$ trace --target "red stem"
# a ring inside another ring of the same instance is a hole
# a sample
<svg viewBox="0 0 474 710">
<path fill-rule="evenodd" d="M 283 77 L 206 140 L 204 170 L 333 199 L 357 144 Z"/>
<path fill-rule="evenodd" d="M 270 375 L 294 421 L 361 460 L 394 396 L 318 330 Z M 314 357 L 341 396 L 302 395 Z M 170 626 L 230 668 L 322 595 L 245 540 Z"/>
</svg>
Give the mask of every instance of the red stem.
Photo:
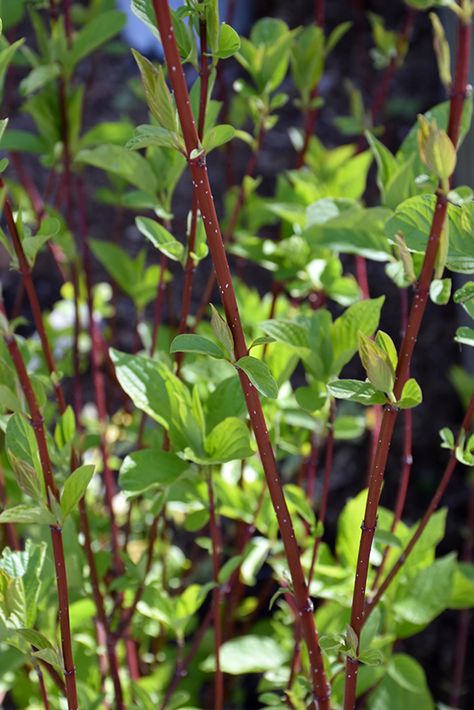
<svg viewBox="0 0 474 710">
<path fill-rule="evenodd" d="M 189 96 L 174 34 L 168 3 L 164 0 L 152 0 L 162 41 L 166 62 L 168 67 L 184 138 L 190 168 L 208 238 L 208 242 L 227 321 L 233 335 L 237 359 L 248 354 L 229 267 L 215 208 L 204 155 L 192 160 L 189 156 L 194 149 L 198 147 L 199 141 L 189 104 Z M 299 551 L 284 494 L 259 397 L 244 372 L 240 370 L 239 375 L 274 509 L 277 517 L 293 584 L 294 595 L 303 626 L 303 632 L 309 652 L 315 702 L 319 702 L 320 710 L 329 710 L 329 692 L 313 614 L 313 605 L 310 599 L 299 556 Z"/>
<path fill-rule="evenodd" d="M 413 460 L 412 451 L 412 421 L 413 417 L 411 408 L 403 411 L 403 442 L 402 465 L 400 480 L 391 528 L 391 532 L 394 533 L 398 524 L 401 520 L 407 496 L 408 487 L 410 479 Z M 408 320 L 408 295 L 406 289 L 401 289 L 402 315 L 402 336 L 405 334 Z M 376 589 L 383 574 L 384 569 L 389 550 L 388 545 L 384 550 L 381 562 L 377 570 L 372 587 L 372 589 Z"/>
<path fill-rule="evenodd" d="M 101 341 L 97 324 L 94 317 L 90 254 L 88 243 L 88 228 L 86 220 L 86 211 L 84 190 L 82 182 L 78 181 L 77 188 L 77 193 L 79 200 L 79 222 L 86 287 L 90 339 L 91 343 L 91 361 L 95 400 L 100 429 L 100 448 L 103 465 L 103 476 L 105 491 L 105 501 L 110 521 L 112 550 L 115 573 L 119 573 L 123 568 L 123 563 L 120 555 L 119 528 L 117 524 L 113 507 L 113 500 L 115 493 L 115 481 L 109 465 L 107 446 L 105 435 L 108 417 L 106 404 L 105 383 L 100 361 Z"/>
<path fill-rule="evenodd" d="M 351 625 L 359 640 L 365 616 L 365 596 L 369 564 L 369 558 L 377 522 L 377 513 L 385 469 L 398 411 L 390 405 L 385 404 L 378 445 L 373 462 L 369 484 L 368 496 L 364 517 L 357 563 L 351 617 Z M 429 288 L 433 272 L 439 242 L 447 214 L 448 201 L 445 195 L 438 191 L 434 214 L 421 274 L 418 281 L 409 316 L 406 333 L 403 339 L 399 355 L 394 392 L 396 400 L 400 399 L 403 386 L 407 379 L 414 348 L 420 329 L 429 294 Z M 453 143 L 457 147 L 467 82 L 471 31 L 470 24 L 460 23 L 459 30 L 458 57 L 453 95 L 451 101 L 448 135 Z M 344 710 L 352 710 L 355 706 L 358 660 L 348 656 L 346 667 L 346 679 L 344 705 Z"/>
<path fill-rule="evenodd" d="M 330 476 L 333 464 L 334 440 L 334 423 L 336 410 L 334 401 L 331 401 L 328 422 L 328 433 L 326 443 L 325 465 L 319 514 L 319 518 L 318 522 L 324 525 L 326 517 L 329 492 Z M 315 538 L 312 556 L 308 578 L 308 585 L 310 585 L 313 578 L 315 565 L 317 557 L 317 553 L 322 536 L 320 535 Z"/>
<path fill-rule="evenodd" d="M 213 617 L 212 606 L 211 606 L 203 620 L 199 628 L 194 636 L 193 642 L 189 651 L 185 658 L 178 660 L 172 680 L 168 688 L 159 710 L 164 710 L 168 707 L 169 701 L 176 690 L 182 678 L 186 676 L 188 671 L 189 666 L 192 661 L 211 622 Z"/>
<path fill-rule="evenodd" d="M 193 278 L 196 265 L 192 254 L 195 250 L 198 222 L 198 202 L 195 189 L 193 190 L 191 223 L 187 249 L 187 257 L 184 272 L 184 276 L 183 295 L 179 327 L 178 332 L 181 334 L 186 332 L 188 318 L 190 309 Z M 207 33 L 206 22 L 201 19 L 199 25 L 200 41 L 201 45 L 200 66 L 200 95 L 198 125 L 198 137 L 201 142 L 204 134 L 206 112 L 209 88 L 209 60 L 206 54 L 207 48 Z M 182 361 L 182 353 L 177 353 L 178 376 Z"/>
<path fill-rule="evenodd" d="M 35 665 L 35 670 L 37 675 L 40 688 L 41 696 L 43 702 L 44 710 L 50 710 L 50 706 L 47 692 L 42 671 L 39 665 Z"/>
<path fill-rule="evenodd" d="M 69 611 L 69 602 L 67 580 L 67 575 L 62 536 L 62 529 L 57 525 L 50 525 L 51 536 L 56 576 L 59 612 L 59 617 L 66 689 L 66 696 L 69 710 L 78 710 L 75 670 L 73 658 Z M 39 408 L 30 380 L 17 344 L 13 335 L 8 334 L 4 337 L 27 403 L 36 440 L 45 484 L 47 503 L 50 508 L 50 494 L 59 502 L 59 492 L 53 476 L 51 463 L 47 446 L 43 417 Z M 1 309 L 5 318 L 7 318 L 3 303 Z"/>
<path fill-rule="evenodd" d="M 314 0 L 314 22 L 320 27 L 324 28 L 325 24 L 325 0 Z"/>
<path fill-rule="evenodd" d="M 431 517 L 438 506 L 443 496 L 450 481 L 457 464 L 456 453 L 454 449 L 451 453 L 449 460 L 442 477 L 428 507 L 420 521 L 416 530 L 406 547 L 396 562 L 373 598 L 367 604 L 366 619 L 376 606 L 386 591 L 401 568 L 425 529 Z M 474 395 L 470 402 L 461 426 L 461 430 L 465 433 L 470 429 L 474 415 Z"/>
<path fill-rule="evenodd" d="M 225 245 L 232 239 L 240 214 L 245 202 L 245 195 L 244 178 L 251 176 L 255 173 L 258 159 L 265 134 L 265 130 L 262 123 L 257 137 L 256 146 L 248 161 L 244 175 L 240 185 L 238 194 L 227 226 L 223 236 L 223 241 Z M 195 329 L 202 319 L 203 315 L 209 304 L 216 281 L 216 274 L 213 270 L 209 276 L 204 290 L 200 305 L 196 314 Z"/>
<path fill-rule="evenodd" d="M 41 327 L 42 321 L 41 309 L 32 277 L 31 269 L 25 255 L 14 218 L 12 208 L 9 199 L 5 197 L 4 206 L 4 214 L 18 261 L 23 283 L 27 293 L 34 320 L 40 339 L 43 352 L 49 372 L 53 375 L 52 380 L 56 399 L 58 404 L 58 408 L 63 412 L 66 408 L 65 398 L 61 387 L 52 354 L 49 342 L 44 327 Z M 0 177 L 0 188 L 4 187 L 3 181 Z"/>
<path fill-rule="evenodd" d="M 65 412 L 67 405 L 52 353 L 48 337 L 46 333 L 36 290 L 33 281 L 30 267 L 26 259 L 13 215 L 9 200 L 5 199 L 4 210 L 7 223 L 12 239 L 32 311 L 35 326 L 39 335 L 45 357 L 48 370 L 52 380 L 60 414 Z M 106 619 L 104 603 L 100 590 L 96 566 L 92 548 L 92 543 L 85 501 L 82 499 L 79 504 L 81 527 L 85 540 L 84 547 L 90 571 L 93 594 L 96 605 L 99 621 L 106 630 Z M 110 668 L 116 694 L 117 708 L 123 708 L 123 696 L 121 688 L 115 649 L 107 630 L 107 648 Z M 71 470 L 78 468 L 79 461 L 76 453 L 73 449 L 71 460 Z"/>
</svg>

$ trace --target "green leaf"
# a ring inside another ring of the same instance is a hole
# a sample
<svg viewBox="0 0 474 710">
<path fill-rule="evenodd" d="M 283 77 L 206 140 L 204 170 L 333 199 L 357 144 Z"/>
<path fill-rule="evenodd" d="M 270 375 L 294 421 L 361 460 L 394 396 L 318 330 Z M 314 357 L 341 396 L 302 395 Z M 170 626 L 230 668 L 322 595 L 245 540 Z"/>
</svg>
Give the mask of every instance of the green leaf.
<svg viewBox="0 0 474 710">
<path fill-rule="evenodd" d="M 5 510 L 0 514 L 0 523 L 34 523 L 52 525 L 56 524 L 56 521 L 53 515 L 47 509 L 24 504 L 21 504 Z"/>
<path fill-rule="evenodd" d="M 338 253 L 353 253 L 378 261 L 387 261 L 390 257 L 390 247 L 384 231 L 385 223 L 391 212 L 384 207 L 362 208 L 358 205 L 344 199 L 332 200 L 327 197 L 317 201 L 308 208 L 308 220 L 307 227 L 303 233 L 304 237 L 313 248 L 322 247 L 329 247 Z"/>
<path fill-rule="evenodd" d="M 0 51 L 0 99 L 4 98 L 3 97 L 3 90 L 5 75 L 9 65 L 10 65 L 16 52 L 23 44 L 25 40 L 22 38 L 18 40 L 7 46 Z M 3 13 L 3 6 L 2 8 L 2 15 Z"/>
<path fill-rule="evenodd" d="M 0 146 L 2 150 L 9 151 L 21 151 L 25 153 L 31 153 L 40 154 L 46 152 L 47 147 L 42 138 L 24 130 L 19 130 L 9 129 L 2 137 Z"/>
<path fill-rule="evenodd" d="M 27 628 L 20 628 L 15 630 L 15 633 L 20 636 L 21 639 L 25 641 L 30 645 L 35 647 L 39 650 L 47 648 L 53 648 L 53 644 L 48 640 L 46 636 L 42 633 L 33 629 Z"/>
<path fill-rule="evenodd" d="M 128 295 L 133 297 L 134 291 L 136 284 L 136 274 L 134 264 L 129 255 L 124 249 L 113 243 L 101 240 L 91 239 L 90 244 L 91 250 L 94 255 L 118 285 Z"/>
<path fill-rule="evenodd" d="M 461 327 L 457 328 L 456 333 L 454 340 L 459 343 L 465 345 L 474 346 L 474 329 L 466 326 Z"/>
<path fill-rule="evenodd" d="M 43 492 L 40 479 L 34 467 L 24 460 L 18 459 L 16 457 L 10 450 L 8 454 L 10 462 L 16 477 L 17 483 L 23 492 L 37 502 L 41 501 L 43 497 Z"/>
<path fill-rule="evenodd" d="M 344 399 L 357 402 L 366 406 L 376 404 L 383 404 L 387 401 L 384 393 L 376 390 L 371 383 L 348 379 L 343 379 L 330 382 L 327 386 L 328 392 L 338 399 Z"/>
<path fill-rule="evenodd" d="M 37 602 L 41 589 L 41 582 L 42 572 L 46 556 L 47 547 L 46 543 L 35 544 L 28 538 L 25 543 L 25 549 L 21 551 L 13 551 L 8 548 L 5 548 L 0 559 L 0 568 L 12 577 L 17 579 L 21 578 L 23 582 L 24 596 L 25 622 L 28 626 L 33 626 L 35 622 L 38 610 Z"/>
<path fill-rule="evenodd" d="M 147 217 L 137 217 L 135 223 L 140 232 L 161 252 L 174 261 L 182 262 L 184 258 L 184 246 L 174 238 L 172 234 L 164 227 L 155 220 Z"/>
<path fill-rule="evenodd" d="M 403 547 L 401 542 L 399 538 L 394 534 L 388 530 L 384 530 L 377 528 L 375 532 L 374 539 L 374 543 L 378 544 L 381 546 L 387 546 L 396 547 L 401 549 Z"/>
<path fill-rule="evenodd" d="M 315 515 L 306 495 L 302 488 L 293 484 L 288 484 L 284 486 L 284 493 L 291 515 L 294 511 L 313 528 L 315 524 Z"/>
<path fill-rule="evenodd" d="M 244 356 L 235 363 L 237 367 L 244 371 L 253 386 L 263 395 L 273 399 L 277 398 L 278 394 L 278 386 L 267 365 L 262 361 L 250 356 Z"/>
<path fill-rule="evenodd" d="M 243 555 L 238 555 L 233 557 L 232 557 L 224 563 L 219 572 L 218 579 L 219 584 L 222 585 L 226 583 L 230 578 L 234 571 L 238 569 L 243 559 Z"/>
<path fill-rule="evenodd" d="M 445 180 L 453 174 L 456 164 L 456 150 L 447 133 L 438 127 L 435 121 L 430 121 L 422 115 L 418 115 L 419 127 L 417 138 L 419 153 L 423 162 L 428 168 L 432 172 L 440 179 Z"/>
<path fill-rule="evenodd" d="M 404 385 L 401 396 L 401 399 L 397 402 L 397 406 L 402 409 L 412 408 L 418 406 L 422 401 L 422 392 L 420 387 L 414 378 L 410 378 Z"/>
<path fill-rule="evenodd" d="M 382 306 L 385 300 L 383 296 L 375 299 L 367 299 L 351 306 L 335 321 L 331 328 L 330 335 L 333 348 L 333 356 L 332 373 L 338 375 L 344 365 L 348 363 L 356 352 L 358 347 L 358 332 L 369 337 L 373 334 L 379 323 Z"/>
<path fill-rule="evenodd" d="M 75 65 L 103 44 L 111 39 L 123 29 L 126 21 L 126 17 L 124 13 L 112 10 L 113 11 L 102 12 L 88 21 L 75 37 L 72 48 L 69 52 L 66 59 L 69 70 L 73 69 Z"/>
<path fill-rule="evenodd" d="M 111 144 L 99 146 L 95 148 L 82 150 L 76 155 L 75 162 L 87 164 L 119 176 L 126 181 L 142 190 L 149 195 L 154 195 L 158 186 L 157 179 L 147 160 L 141 155 L 131 151 L 121 146 Z"/>
<path fill-rule="evenodd" d="M 262 673 L 277 668 L 287 660 L 287 653 L 277 641 L 270 637 L 251 635 L 245 635 L 226 642 L 220 648 L 220 664 L 223 672 L 233 675 L 241 675 L 251 673 Z M 209 672 L 215 672 L 215 656 L 210 656 L 201 665 L 202 670 Z"/>
<path fill-rule="evenodd" d="M 457 289 L 454 295 L 453 299 L 456 304 L 461 304 L 464 310 L 474 319 L 474 282 L 468 280 L 461 288 Z"/>
<path fill-rule="evenodd" d="M 392 367 L 395 372 L 398 362 L 398 356 L 397 351 L 392 339 L 388 334 L 383 331 L 379 330 L 376 335 L 375 340 L 376 344 L 383 350 L 384 350 L 388 357 Z"/>
<path fill-rule="evenodd" d="M 132 11 L 147 27 L 159 41 L 161 41 L 156 22 L 156 17 L 151 0 L 131 0 L 131 7 Z"/>
<path fill-rule="evenodd" d="M 448 509 L 444 508 L 437 511 L 433 514 L 412 551 L 403 564 L 403 569 L 407 574 L 412 570 L 418 567 L 427 565 L 434 561 L 435 555 L 435 549 L 437 545 L 443 538 L 445 534 L 447 510 Z M 404 548 L 412 537 L 419 524 L 416 523 L 408 529 L 397 528 L 397 534 L 402 541 Z"/>
<path fill-rule="evenodd" d="M 446 448 L 450 450 L 454 449 L 456 444 L 454 435 L 452 431 L 447 427 L 443 427 L 439 432 L 440 437 L 442 441 L 441 446 L 442 448 Z"/>
<path fill-rule="evenodd" d="M 321 410 L 326 403 L 327 399 L 327 394 L 324 385 L 313 384 L 311 387 L 299 387 L 294 391 L 295 398 L 299 406 L 307 411 L 312 413 Z"/>
<path fill-rule="evenodd" d="M 217 57 L 223 59 L 233 56 L 240 48 L 241 44 L 239 35 L 231 26 L 223 22 L 220 27 L 219 39 L 217 51 L 212 54 Z"/>
<path fill-rule="evenodd" d="M 431 282 L 430 287 L 430 297 L 433 302 L 438 305 L 446 305 L 449 301 L 451 293 L 452 281 L 449 277 L 444 279 L 435 279 Z"/>
<path fill-rule="evenodd" d="M 144 87 L 146 98 L 150 111 L 160 126 L 173 133 L 177 132 L 177 127 L 176 112 L 173 106 L 171 95 L 165 80 L 162 67 L 157 67 L 144 57 L 137 50 L 132 49 L 132 53 L 138 65 Z"/>
<path fill-rule="evenodd" d="M 334 29 L 330 34 L 326 42 L 326 54 L 328 54 L 332 51 L 342 38 L 350 29 L 353 22 L 347 21 L 337 25 Z"/>
<path fill-rule="evenodd" d="M 23 414 L 15 413 L 9 418 L 5 434 L 5 445 L 10 462 L 15 473 L 19 487 L 35 501 L 40 502 L 43 497 L 43 485 L 39 475 L 41 471 L 39 461 L 37 443 L 31 426 Z"/>
<path fill-rule="evenodd" d="M 50 648 L 46 648 L 38 651 L 33 652 L 33 656 L 44 661 L 55 668 L 60 672 L 63 671 L 63 665 L 60 653 L 56 649 Z"/>
<path fill-rule="evenodd" d="M 222 124 L 212 128 L 204 137 L 202 144 L 205 151 L 208 153 L 214 149 L 232 140 L 235 135 L 235 130 L 232 125 Z"/>
<path fill-rule="evenodd" d="M 474 608 L 474 563 L 457 563 L 454 573 L 451 594 L 448 604 L 449 608 L 461 609 Z"/>
<path fill-rule="evenodd" d="M 182 334 L 175 337 L 172 342 L 170 348 L 170 353 L 185 352 L 208 355 L 218 359 L 225 359 L 225 356 L 221 348 L 213 341 L 206 337 L 195 334 Z"/>
<path fill-rule="evenodd" d="M 261 323 L 260 326 L 264 333 L 278 342 L 284 343 L 298 349 L 305 348 L 309 348 L 309 343 L 308 334 L 304 326 L 294 321 L 283 319 L 268 320 Z"/>
<path fill-rule="evenodd" d="M 250 434 L 247 424 L 243 421 L 235 417 L 228 417 L 214 427 L 214 429 L 206 436 L 204 445 L 206 453 L 209 459 L 216 463 L 224 463 L 228 461 L 245 459 L 251 456 L 255 453 L 250 444 Z"/>
<path fill-rule="evenodd" d="M 344 507 L 338 519 L 336 545 L 336 551 L 342 565 L 351 569 L 355 569 L 357 561 L 360 539 L 360 526 L 363 520 L 365 511 L 367 496 L 367 490 L 365 489 L 355 497 L 349 500 Z"/>
<path fill-rule="evenodd" d="M 365 136 L 372 151 L 377 165 L 377 185 L 382 194 L 384 193 L 391 178 L 397 171 L 399 167 L 395 157 L 382 142 L 377 139 L 370 131 L 366 131 Z"/>
<path fill-rule="evenodd" d="M 211 327 L 216 338 L 222 345 L 232 360 L 235 358 L 234 349 L 234 342 L 231 330 L 227 323 L 220 315 L 216 308 L 210 303 L 211 313 Z"/>
<path fill-rule="evenodd" d="M 95 466 L 86 464 L 81 466 L 73 471 L 65 481 L 61 495 L 60 505 L 65 519 L 74 510 L 85 493 L 88 485 L 94 473 Z"/>
<path fill-rule="evenodd" d="M 419 663 L 413 657 L 398 653 L 392 656 L 386 672 L 381 681 L 370 695 L 367 704 L 368 710 L 409 710 L 434 710 L 435 706 L 426 682 L 425 674 Z"/>
<path fill-rule="evenodd" d="M 72 441 L 75 435 L 75 416 L 72 407 L 68 405 L 56 424 L 54 435 L 54 440 L 59 449 L 63 448 Z"/>
<path fill-rule="evenodd" d="M 191 395 L 185 384 L 171 372 L 169 368 L 164 362 L 137 355 L 130 355 L 111 349 L 110 355 L 116 369 L 117 377 L 122 387 L 136 406 L 162 425 L 169 431 L 170 439 L 177 450 L 185 450 L 188 446 L 198 457 L 204 454 L 202 443 L 202 429 L 193 411 L 193 405 Z"/>
<path fill-rule="evenodd" d="M 35 67 L 21 82 L 19 87 L 21 95 L 26 96 L 38 90 L 51 81 L 59 76 L 60 72 L 60 68 L 58 64 L 48 64 Z"/>
<path fill-rule="evenodd" d="M 395 378 L 395 374 L 391 360 L 387 352 L 376 343 L 362 333 L 359 333 L 359 352 L 362 364 L 367 374 L 368 379 L 377 391 L 384 392 L 388 394 L 392 392 Z"/>
<path fill-rule="evenodd" d="M 397 589 L 397 594 L 393 602 L 393 610 L 397 618 L 397 633 L 404 635 L 402 626 L 399 621 L 407 622 L 411 625 L 424 626 L 428 624 L 448 607 L 452 591 L 453 577 L 456 565 L 455 555 L 452 554 L 437 560 L 429 566 L 417 571 L 414 575 L 410 575 Z M 406 635 L 411 635 L 409 628 Z"/>
<path fill-rule="evenodd" d="M 396 244 L 396 234 L 401 234 L 409 250 L 416 253 L 424 254 L 426 249 L 431 227 L 436 202 L 436 198 L 432 195 L 419 195 L 406 200 L 399 205 L 394 215 L 387 221 L 385 226 L 388 237 Z M 452 271 L 464 273 L 474 273 L 474 257 L 472 251 L 472 232 L 474 228 L 474 203 L 470 202 L 460 206 L 448 205 L 448 218 L 447 222 L 449 241 L 446 265 Z"/>
<path fill-rule="evenodd" d="M 158 449 L 146 449 L 127 455 L 121 466 L 119 476 L 119 485 L 126 491 L 132 493 L 140 493 L 152 487 L 165 487 L 173 484 L 189 468 L 189 464 L 175 454 Z"/>
<path fill-rule="evenodd" d="M 137 150 L 151 146 L 170 148 L 182 150 L 183 146 L 182 142 L 178 134 L 160 126 L 156 126 L 144 124 L 137 127 L 134 136 L 127 141 L 126 148 L 130 150 Z"/>
</svg>

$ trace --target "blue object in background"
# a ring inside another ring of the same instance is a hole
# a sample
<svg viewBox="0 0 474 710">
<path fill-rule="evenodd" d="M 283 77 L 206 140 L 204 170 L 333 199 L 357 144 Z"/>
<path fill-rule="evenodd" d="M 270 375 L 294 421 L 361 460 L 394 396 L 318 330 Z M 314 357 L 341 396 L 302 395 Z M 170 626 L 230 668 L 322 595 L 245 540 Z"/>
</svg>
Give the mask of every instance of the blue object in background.
<svg viewBox="0 0 474 710">
<path fill-rule="evenodd" d="M 123 31 L 122 36 L 125 42 L 131 47 L 137 50 L 144 55 L 157 57 L 161 60 L 163 57 L 162 49 L 156 39 L 146 25 L 132 12 L 130 0 L 116 0 L 118 9 L 124 12 L 127 16 L 127 22 Z M 238 0 L 235 4 L 235 10 L 234 14 L 233 25 L 239 33 L 244 32 L 248 29 L 251 21 L 251 4 L 250 0 Z M 220 0 L 219 3 L 221 20 L 225 21 L 227 16 L 228 0 Z M 181 0 L 169 0 L 170 8 L 176 9 L 184 4 Z"/>
</svg>

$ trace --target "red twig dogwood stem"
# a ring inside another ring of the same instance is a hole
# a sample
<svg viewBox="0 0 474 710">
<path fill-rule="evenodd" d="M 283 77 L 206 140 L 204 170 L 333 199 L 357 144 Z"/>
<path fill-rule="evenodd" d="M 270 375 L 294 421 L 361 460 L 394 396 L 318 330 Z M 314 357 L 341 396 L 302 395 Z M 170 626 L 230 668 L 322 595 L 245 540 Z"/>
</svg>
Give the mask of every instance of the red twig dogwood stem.
<svg viewBox="0 0 474 710">
<path fill-rule="evenodd" d="M 193 181 L 206 231 L 210 251 L 226 318 L 233 335 L 236 358 L 248 355 L 229 267 L 215 208 L 204 155 L 201 151 L 197 132 L 190 105 L 188 91 L 174 34 L 168 3 L 164 0 L 152 0 L 175 99 Z M 292 580 L 295 599 L 309 653 L 314 699 L 320 710 L 329 710 L 329 690 L 314 620 L 313 607 L 300 562 L 299 551 L 284 494 L 258 393 L 243 372 L 239 371 L 242 386 L 273 506 L 276 514 Z M 196 148 L 199 154 L 196 158 L 190 158 Z"/>
</svg>

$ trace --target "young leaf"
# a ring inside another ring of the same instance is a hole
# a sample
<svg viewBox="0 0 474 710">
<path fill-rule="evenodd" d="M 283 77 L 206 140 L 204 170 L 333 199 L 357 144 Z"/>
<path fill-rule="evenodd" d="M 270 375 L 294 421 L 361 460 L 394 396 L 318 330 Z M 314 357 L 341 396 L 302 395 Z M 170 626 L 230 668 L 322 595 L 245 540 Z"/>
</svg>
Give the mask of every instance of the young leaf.
<svg viewBox="0 0 474 710">
<path fill-rule="evenodd" d="M 447 427 L 443 427 L 439 432 L 440 437 L 442 442 L 441 447 L 446 449 L 453 450 L 456 445 L 455 438 L 453 432 Z"/>
<path fill-rule="evenodd" d="M 131 50 L 140 71 L 147 101 L 150 111 L 160 126 L 175 134 L 177 130 L 176 113 L 172 102 L 171 95 L 164 77 L 163 69 L 154 65 L 137 51 L 133 49 Z"/>
<path fill-rule="evenodd" d="M 240 565 L 243 559 L 243 555 L 239 555 L 232 557 L 224 563 L 219 572 L 218 579 L 219 584 L 221 585 L 225 584 L 233 573 Z"/>
<path fill-rule="evenodd" d="M 449 91 L 452 81 L 450 62 L 450 49 L 445 34 L 443 25 L 439 17 L 436 13 L 429 13 L 434 35 L 433 44 L 437 60 L 439 73 L 441 81 L 447 91 Z"/>
<path fill-rule="evenodd" d="M 230 417 L 217 424 L 206 438 L 204 445 L 206 453 L 210 460 L 216 463 L 224 463 L 228 461 L 244 459 L 253 455 L 254 451 L 250 445 L 250 437 L 249 430 L 246 424 L 243 420 L 234 417 Z"/>
<path fill-rule="evenodd" d="M 226 59 L 237 53 L 240 48 L 241 42 L 238 33 L 229 25 L 223 22 L 220 27 L 219 39 L 217 51 L 212 54 L 221 59 Z"/>
<path fill-rule="evenodd" d="M 34 467 L 26 461 L 19 459 L 10 451 L 8 453 L 10 463 L 15 473 L 16 479 L 19 486 L 23 492 L 37 502 L 40 502 L 43 497 L 42 487 L 40 479 Z"/>
<path fill-rule="evenodd" d="M 155 220 L 145 217 L 137 217 L 135 223 L 140 232 L 161 252 L 174 261 L 182 262 L 184 257 L 184 246 L 174 238 L 172 234 L 164 227 Z"/>
<path fill-rule="evenodd" d="M 54 433 L 54 439 L 58 448 L 63 448 L 73 440 L 75 433 L 75 416 L 72 408 L 69 404 L 66 409 L 57 422 Z"/>
<path fill-rule="evenodd" d="M 466 326 L 461 327 L 457 328 L 456 333 L 454 340 L 459 343 L 465 345 L 474 346 L 474 329 Z"/>
<path fill-rule="evenodd" d="M 375 341 L 380 348 L 385 351 L 388 357 L 392 367 L 394 371 L 396 370 L 398 361 L 398 354 L 392 339 L 388 334 L 383 331 L 379 330 L 376 335 Z"/>
<path fill-rule="evenodd" d="M 411 378 L 404 384 L 400 401 L 397 402 L 397 406 L 402 409 L 414 408 L 422 402 L 422 391 L 415 379 Z"/>
<path fill-rule="evenodd" d="M 284 343 L 298 349 L 309 348 L 309 343 L 308 334 L 303 325 L 293 321 L 285 319 L 266 320 L 259 325 L 266 335 L 274 339 L 275 341 Z"/>
<path fill-rule="evenodd" d="M 202 144 L 206 153 L 210 152 L 214 149 L 232 140 L 235 134 L 235 129 L 230 125 L 222 124 L 212 128 L 204 137 Z"/>
<path fill-rule="evenodd" d="M 362 364 L 367 374 L 369 380 L 376 390 L 389 394 L 392 392 L 395 378 L 394 368 L 387 352 L 369 338 L 362 333 L 359 333 L 359 352 Z"/>
<path fill-rule="evenodd" d="M 249 635 L 239 637 L 226 642 L 222 646 L 220 650 L 220 662 L 222 671 L 232 675 L 238 675 L 252 673 L 263 673 L 284 664 L 287 659 L 287 653 L 274 638 L 263 636 Z M 202 663 L 201 668 L 206 672 L 215 672 L 215 658 L 211 655 Z"/>
<path fill-rule="evenodd" d="M 126 456 L 120 469 L 119 478 L 119 484 L 125 491 L 136 494 L 155 486 L 164 487 L 171 485 L 189 468 L 189 464 L 175 454 L 158 449 L 145 449 Z"/>
<path fill-rule="evenodd" d="M 195 334 L 182 334 L 175 337 L 170 346 L 170 353 L 185 352 L 208 355 L 218 359 L 225 359 L 225 356 L 221 348 L 213 341 L 206 337 Z"/>
<path fill-rule="evenodd" d="M 211 311 L 211 326 L 217 340 L 220 342 L 227 352 L 232 360 L 235 358 L 234 351 L 234 342 L 232 333 L 227 323 L 220 315 L 215 307 L 210 303 Z"/>
<path fill-rule="evenodd" d="M 347 379 L 342 379 L 333 381 L 327 385 L 328 390 L 330 394 L 339 399 L 344 399 L 357 402 L 364 405 L 383 404 L 386 402 L 386 396 L 381 392 L 376 390 L 371 383 Z"/>
<path fill-rule="evenodd" d="M 85 493 L 88 485 L 94 473 L 95 466 L 86 464 L 74 470 L 66 480 L 61 495 L 60 506 L 65 519 L 75 508 Z"/>
<path fill-rule="evenodd" d="M 419 152 L 422 162 L 440 179 L 446 179 L 450 177 L 454 171 L 456 163 L 456 150 L 447 133 L 438 127 L 435 121 L 428 121 L 421 113 L 418 117 L 419 127 L 417 139 Z"/>
<path fill-rule="evenodd" d="M 75 158 L 76 162 L 87 164 L 119 176 L 126 181 L 142 190 L 149 195 L 154 195 L 158 187 L 157 179 L 147 160 L 141 155 L 131 151 L 122 146 L 108 144 L 110 145 L 102 145 L 92 149 L 84 149 L 79 152 Z"/>
<path fill-rule="evenodd" d="M 244 371 L 251 383 L 262 395 L 275 399 L 278 395 L 278 386 L 267 365 L 262 361 L 250 356 L 244 356 L 235 363 L 237 367 Z"/>
<path fill-rule="evenodd" d="M 101 13 L 87 22 L 83 29 L 76 35 L 72 48 L 69 52 L 66 59 L 67 64 L 70 71 L 85 57 L 117 34 L 124 27 L 126 20 L 126 16 L 121 12 L 113 10 Z"/>
<path fill-rule="evenodd" d="M 0 514 L 0 523 L 35 523 L 51 525 L 57 524 L 53 515 L 52 515 L 48 509 L 24 504 L 21 504 L 5 510 Z"/>
<path fill-rule="evenodd" d="M 151 146 L 170 148 L 174 148 L 179 150 L 183 150 L 183 144 L 178 134 L 163 127 L 145 124 L 137 127 L 134 136 L 127 141 L 126 148 L 130 150 L 137 150 Z"/>
</svg>

